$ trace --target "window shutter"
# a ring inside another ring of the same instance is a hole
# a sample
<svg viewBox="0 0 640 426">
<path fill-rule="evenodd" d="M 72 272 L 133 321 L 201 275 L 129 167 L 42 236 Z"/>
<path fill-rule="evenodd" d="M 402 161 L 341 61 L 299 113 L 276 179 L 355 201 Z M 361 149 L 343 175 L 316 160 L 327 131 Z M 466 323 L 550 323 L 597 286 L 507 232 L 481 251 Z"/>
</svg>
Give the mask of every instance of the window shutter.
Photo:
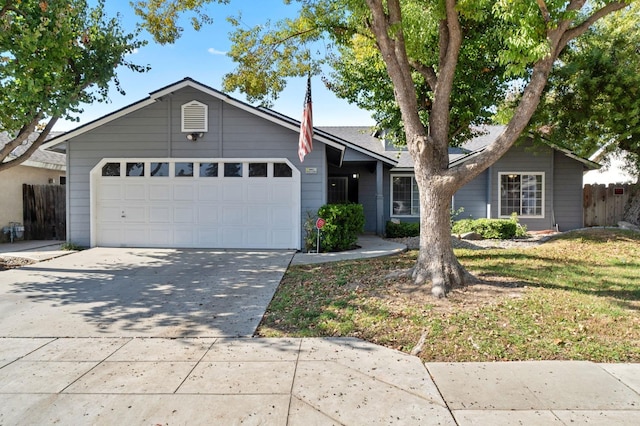
<svg viewBox="0 0 640 426">
<path fill-rule="evenodd" d="M 207 105 L 196 101 L 192 101 L 182 105 L 182 132 L 208 132 L 208 109 Z"/>
</svg>

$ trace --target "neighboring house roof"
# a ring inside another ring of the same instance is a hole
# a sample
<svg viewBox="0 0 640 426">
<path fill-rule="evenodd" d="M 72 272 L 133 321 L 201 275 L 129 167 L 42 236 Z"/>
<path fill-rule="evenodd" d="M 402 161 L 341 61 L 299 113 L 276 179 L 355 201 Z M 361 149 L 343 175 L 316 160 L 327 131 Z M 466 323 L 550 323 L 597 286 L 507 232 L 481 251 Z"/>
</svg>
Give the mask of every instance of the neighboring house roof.
<svg viewBox="0 0 640 426">
<path fill-rule="evenodd" d="M 30 158 L 25 161 L 21 165 L 33 167 L 50 169 L 55 170 L 66 170 L 66 155 L 59 153 L 45 150 L 41 147 L 33 153 Z M 37 132 L 30 135 L 25 142 L 14 149 L 4 161 L 9 161 L 22 155 L 31 145 L 39 135 Z M 5 132 L 0 132 L 0 146 L 3 146 L 13 139 Z M 47 141 L 61 134 L 63 132 L 51 132 L 48 136 Z"/>
</svg>

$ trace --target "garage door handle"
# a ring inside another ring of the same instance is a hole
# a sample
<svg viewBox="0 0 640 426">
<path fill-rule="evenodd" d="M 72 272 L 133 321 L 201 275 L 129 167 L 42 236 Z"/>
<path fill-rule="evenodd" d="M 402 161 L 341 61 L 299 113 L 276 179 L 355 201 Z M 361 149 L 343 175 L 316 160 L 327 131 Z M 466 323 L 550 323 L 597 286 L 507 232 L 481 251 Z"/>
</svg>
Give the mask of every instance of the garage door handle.
<svg viewBox="0 0 640 426">
<path fill-rule="evenodd" d="M 121 218 L 125 218 L 126 216 L 124 211 L 122 211 L 121 216 Z"/>
</svg>

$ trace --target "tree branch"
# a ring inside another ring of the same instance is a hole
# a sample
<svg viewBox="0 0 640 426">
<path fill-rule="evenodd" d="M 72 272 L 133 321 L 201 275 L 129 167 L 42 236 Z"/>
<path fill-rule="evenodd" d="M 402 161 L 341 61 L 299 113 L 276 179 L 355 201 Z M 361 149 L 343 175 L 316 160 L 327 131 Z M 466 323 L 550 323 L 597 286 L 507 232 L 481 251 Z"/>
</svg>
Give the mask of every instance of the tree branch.
<svg viewBox="0 0 640 426">
<path fill-rule="evenodd" d="M 424 65 L 415 60 L 409 59 L 409 62 L 412 68 L 423 76 L 428 84 L 432 91 L 436 91 L 435 90 L 437 83 L 437 76 L 433 67 Z"/>
<path fill-rule="evenodd" d="M 589 16 L 585 21 L 578 25 L 569 29 L 563 36 L 560 41 L 560 50 L 566 46 L 569 41 L 585 33 L 596 21 L 609 14 L 622 9 L 628 6 L 630 2 L 619 1 L 619 2 L 609 3 Z"/>
<path fill-rule="evenodd" d="M 21 164 L 30 158 L 33 154 L 43 143 L 47 138 L 51 130 L 58 120 L 59 117 L 56 116 L 51 118 L 43 130 L 24 153 L 14 159 L 7 162 L 0 162 L 0 173 L 4 170 Z M 20 138 L 26 139 L 31 134 L 32 134 L 38 121 L 32 121 L 28 127 L 31 127 L 31 131 L 27 132 L 22 129 L 17 138 L 13 141 L 7 144 L 8 145 L 13 143 Z M 13 149 L 1 158 L 3 161 Z M 14 148 L 20 144 L 19 142 Z M 4 146 L 2 150 L 4 152 Z"/>
<path fill-rule="evenodd" d="M 413 135 L 425 135 L 425 129 L 419 118 L 416 92 L 411 73 L 411 67 L 407 56 L 403 33 L 401 11 L 399 0 L 387 0 L 387 8 L 389 15 L 385 14 L 385 9 L 381 0 L 365 0 L 371 12 L 372 20 L 370 24 L 371 30 L 375 37 L 376 42 L 386 66 L 388 74 L 394 85 L 394 95 L 401 111 L 406 133 Z M 407 140 L 410 147 L 412 141 Z"/>
<path fill-rule="evenodd" d="M 439 145 L 444 145 L 439 149 L 445 149 L 448 144 L 448 135 L 450 120 L 450 112 L 451 96 L 459 54 L 462 42 L 462 31 L 456 9 L 456 0 L 446 0 L 446 21 L 440 25 L 440 45 L 441 47 L 439 69 L 437 83 L 434 93 L 434 104 L 430 117 L 429 134 L 434 141 Z"/>
<path fill-rule="evenodd" d="M 537 0 L 537 3 L 541 11 L 544 20 L 547 24 L 550 22 L 551 18 L 548 9 L 544 0 Z"/>
</svg>

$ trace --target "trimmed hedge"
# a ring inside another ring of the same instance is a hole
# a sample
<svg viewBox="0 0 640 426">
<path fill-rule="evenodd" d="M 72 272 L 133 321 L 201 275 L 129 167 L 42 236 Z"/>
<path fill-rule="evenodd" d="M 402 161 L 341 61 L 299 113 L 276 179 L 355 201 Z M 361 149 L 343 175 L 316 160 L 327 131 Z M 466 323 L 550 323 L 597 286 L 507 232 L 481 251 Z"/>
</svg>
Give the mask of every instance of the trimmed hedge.
<svg viewBox="0 0 640 426">
<path fill-rule="evenodd" d="M 363 232 L 365 219 L 363 207 L 361 204 L 347 203 L 341 204 L 328 204 L 321 207 L 318 211 L 318 217 L 323 218 L 326 222 L 321 231 L 321 251 L 325 252 L 330 251 L 340 251 L 352 249 L 356 247 L 358 235 Z"/>
<path fill-rule="evenodd" d="M 510 219 L 488 219 L 484 218 L 478 219 L 463 219 L 454 222 L 452 228 L 452 234 L 462 234 L 470 232 L 474 232 L 486 239 L 508 239 L 526 236 L 526 227 L 522 226 L 518 223 L 517 216 Z"/>
<path fill-rule="evenodd" d="M 420 235 L 420 222 L 411 222 L 413 223 L 405 222 L 395 223 L 389 220 L 386 224 L 386 229 L 385 234 L 387 238 L 396 238 L 415 237 Z"/>
</svg>

